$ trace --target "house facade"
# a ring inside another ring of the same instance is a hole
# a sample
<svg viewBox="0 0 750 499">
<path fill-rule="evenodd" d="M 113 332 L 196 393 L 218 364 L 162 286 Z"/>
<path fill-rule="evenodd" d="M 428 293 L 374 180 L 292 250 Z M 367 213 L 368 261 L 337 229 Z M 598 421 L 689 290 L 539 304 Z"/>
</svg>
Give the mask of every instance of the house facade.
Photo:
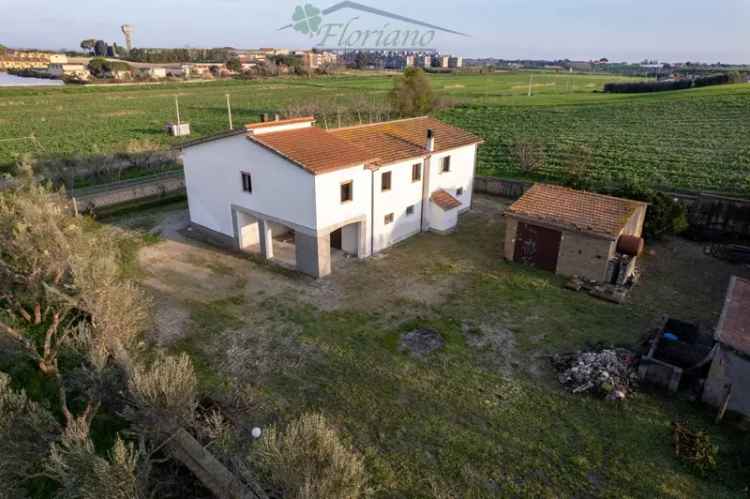
<svg viewBox="0 0 750 499">
<path fill-rule="evenodd" d="M 448 233 L 456 227 L 459 213 L 470 208 L 477 149 L 482 140 L 467 132 L 427 117 L 330 130 L 313 126 L 314 118 L 307 117 L 248 125 L 245 131 L 187 145 L 182 151 L 191 223 L 195 230 L 206 231 L 245 251 L 258 253 L 265 258 L 280 261 L 314 277 L 322 277 L 332 272 L 332 262 L 346 254 L 364 259 L 422 231 Z"/>
</svg>

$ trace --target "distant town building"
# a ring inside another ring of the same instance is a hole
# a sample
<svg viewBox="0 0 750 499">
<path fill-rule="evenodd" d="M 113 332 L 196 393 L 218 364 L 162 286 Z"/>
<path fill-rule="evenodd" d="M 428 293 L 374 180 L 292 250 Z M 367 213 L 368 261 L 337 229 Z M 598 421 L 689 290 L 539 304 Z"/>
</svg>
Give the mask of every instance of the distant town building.
<svg viewBox="0 0 750 499">
<path fill-rule="evenodd" d="M 307 70 L 314 70 L 329 64 L 336 64 L 338 60 L 337 54 L 330 52 L 305 51 L 302 54 L 303 67 Z"/>
<path fill-rule="evenodd" d="M 432 67 L 432 63 L 433 57 L 432 55 L 419 55 L 421 56 L 417 57 L 416 62 L 417 67 L 424 68 L 428 68 Z"/>
<path fill-rule="evenodd" d="M 63 54 L 58 54 L 46 52 L 32 51 L 27 51 L 7 50 L 3 53 L 0 53 L 0 71 L 14 70 L 19 69 L 46 69 L 50 63 L 67 63 L 67 57 Z"/>
<path fill-rule="evenodd" d="M 463 67 L 463 57 L 459 56 L 450 56 L 448 62 L 448 67 L 454 69 L 459 69 Z"/>
</svg>

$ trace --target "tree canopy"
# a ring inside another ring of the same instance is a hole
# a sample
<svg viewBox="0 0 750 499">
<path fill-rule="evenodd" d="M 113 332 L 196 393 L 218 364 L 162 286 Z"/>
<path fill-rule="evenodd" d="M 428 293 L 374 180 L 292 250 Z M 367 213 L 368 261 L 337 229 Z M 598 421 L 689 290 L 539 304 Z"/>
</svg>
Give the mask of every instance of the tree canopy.
<svg viewBox="0 0 750 499">
<path fill-rule="evenodd" d="M 422 70 L 417 68 L 407 68 L 404 72 L 402 76 L 395 80 L 393 88 L 390 94 L 390 98 L 394 109 L 402 116 L 414 116 L 427 114 L 433 110 L 435 100 L 430 81 Z"/>
</svg>

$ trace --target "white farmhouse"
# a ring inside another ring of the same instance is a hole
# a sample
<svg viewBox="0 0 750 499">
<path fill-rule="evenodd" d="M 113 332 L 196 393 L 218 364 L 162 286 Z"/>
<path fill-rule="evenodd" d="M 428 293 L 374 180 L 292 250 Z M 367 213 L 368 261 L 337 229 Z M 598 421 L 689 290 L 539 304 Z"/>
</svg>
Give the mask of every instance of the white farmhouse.
<svg viewBox="0 0 750 499">
<path fill-rule="evenodd" d="M 182 153 L 192 230 L 210 235 L 213 239 L 288 265 L 317 278 L 332 272 L 332 262 L 346 254 L 365 258 L 422 231 L 448 233 L 456 227 L 458 214 L 470 208 L 477 149 L 482 140 L 476 136 L 432 118 L 424 117 L 329 130 L 313 126 L 313 116 L 246 125 L 246 130 L 185 144 Z"/>
</svg>

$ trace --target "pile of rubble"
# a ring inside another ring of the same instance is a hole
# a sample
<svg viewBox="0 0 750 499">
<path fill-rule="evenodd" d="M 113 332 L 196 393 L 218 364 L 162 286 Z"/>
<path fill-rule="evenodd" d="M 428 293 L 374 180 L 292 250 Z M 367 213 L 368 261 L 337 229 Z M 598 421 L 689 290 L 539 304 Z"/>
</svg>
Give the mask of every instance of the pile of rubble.
<svg viewBox="0 0 750 499">
<path fill-rule="evenodd" d="M 566 355 L 558 355 L 553 357 L 553 363 L 559 374 L 558 378 L 561 384 L 574 393 L 589 392 L 603 397 L 609 400 L 623 400 L 631 395 L 637 383 L 638 379 L 636 368 L 637 356 L 628 350 L 620 349 L 611 349 L 594 352 L 582 352 Z"/>
</svg>

